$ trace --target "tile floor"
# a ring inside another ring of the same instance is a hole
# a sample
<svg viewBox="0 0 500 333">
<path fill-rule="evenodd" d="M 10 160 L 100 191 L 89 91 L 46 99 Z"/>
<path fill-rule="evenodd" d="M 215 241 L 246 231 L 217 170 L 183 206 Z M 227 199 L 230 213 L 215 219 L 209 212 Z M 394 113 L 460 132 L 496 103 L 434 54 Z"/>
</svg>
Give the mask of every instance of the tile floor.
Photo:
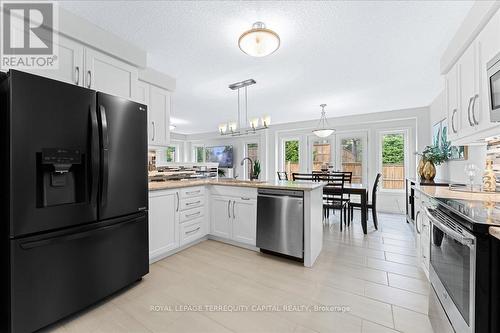
<svg viewBox="0 0 500 333">
<path fill-rule="evenodd" d="M 363 237 L 359 221 L 341 234 L 338 222 L 325 230 L 323 251 L 313 269 L 305 268 L 299 263 L 247 250 L 213 241 L 206 241 L 156 263 L 150 267 L 150 273 L 139 283 L 95 306 L 48 329 L 55 332 L 305 332 L 382 333 L 397 332 L 420 333 L 433 332 L 426 314 L 429 285 L 422 271 L 416 263 L 414 237 L 402 215 L 379 214 L 380 228 L 376 232 L 369 222 L 369 235 Z M 308 306 L 344 306 L 345 312 L 282 311 L 250 311 L 269 306 L 275 309 L 284 305 Z M 234 312 L 188 309 L 192 311 L 174 311 L 193 305 L 222 305 L 248 307 L 249 311 Z"/>
</svg>

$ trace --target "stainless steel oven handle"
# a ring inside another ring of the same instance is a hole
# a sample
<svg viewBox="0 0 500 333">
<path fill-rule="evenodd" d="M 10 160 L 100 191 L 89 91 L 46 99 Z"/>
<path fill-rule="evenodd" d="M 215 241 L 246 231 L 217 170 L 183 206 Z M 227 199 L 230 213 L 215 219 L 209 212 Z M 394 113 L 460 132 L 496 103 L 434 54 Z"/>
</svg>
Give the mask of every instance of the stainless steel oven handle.
<svg viewBox="0 0 500 333">
<path fill-rule="evenodd" d="M 475 239 L 469 237 L 465 237 L 459 233 L 442 223 L 431 214 L 428 208 L 429 207 L 424 207 L 423 209 L 430 220 L 444 232 L 462 244 L 467 246 L 470 247 L 474 245 Z"/>
</svg>

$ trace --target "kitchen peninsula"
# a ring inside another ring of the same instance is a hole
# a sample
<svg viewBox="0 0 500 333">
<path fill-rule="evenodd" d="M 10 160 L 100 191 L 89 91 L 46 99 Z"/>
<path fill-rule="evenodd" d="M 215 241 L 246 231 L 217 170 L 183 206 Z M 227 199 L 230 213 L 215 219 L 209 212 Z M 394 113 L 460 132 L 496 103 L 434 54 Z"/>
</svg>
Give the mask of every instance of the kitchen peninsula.
<svg viewBox="0 0 500 333">
<path fill-rule="evenodd" d="M 257 217 L 257 198 L 259 189 L 270 189 L 302 192 L 304 212 L 303 224 L 303 262 L 305 267 L 312 267 L 322 249 L 323 234 L 322 215 L 322 195 L 323 183 L 280 181 L 269 182 L 259 181 L 246 181 L 230 179 L 204 179 L 200 180 L 149 182 L 150 262 L 154 262 L 207 239 L 211 239 L 257 251 L 256 243 Z"/>
</svg>

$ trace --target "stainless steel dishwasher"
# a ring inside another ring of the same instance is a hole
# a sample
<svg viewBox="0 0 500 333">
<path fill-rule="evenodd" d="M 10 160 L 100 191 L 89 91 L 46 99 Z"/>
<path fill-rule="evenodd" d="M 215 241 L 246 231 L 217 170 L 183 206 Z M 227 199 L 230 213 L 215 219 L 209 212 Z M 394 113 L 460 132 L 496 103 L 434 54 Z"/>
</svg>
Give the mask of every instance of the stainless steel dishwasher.
<svg viewBox="0 0 500 333">
<path fill-rule="evenodd" d="M 257 203 L 257 233 L 256 244 L 263 252 L 268 251 L 294 257 L 303 259 L 304 239 L 304 220 L 303 191 L 272 189 L 259 189 Z"/>
</svg>

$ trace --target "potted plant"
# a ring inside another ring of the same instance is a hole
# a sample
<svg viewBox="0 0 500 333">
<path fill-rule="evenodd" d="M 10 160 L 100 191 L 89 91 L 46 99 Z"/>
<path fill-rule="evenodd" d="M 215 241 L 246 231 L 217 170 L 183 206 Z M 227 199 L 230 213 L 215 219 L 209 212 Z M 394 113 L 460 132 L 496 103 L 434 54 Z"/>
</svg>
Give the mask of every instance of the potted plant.
<svg viewBox="0 0 500 333">
<path fill-rule="evenodd" d="M 261 165 L 259 161 L 260 160 L 255 160 L 253 167 L 253 172 L 252 179 L 258 180 L 261 172 Z"/>
<path fill-rule="evenodd" d="M 435 166 L 447 161 L 450 156 L 450 148 L 449 143 L 445 142 L 440 146 L 432 145 L 434 146 L 427 146 L 422 153 L 422 159 L 423 165 L 419 163 L 419 172 L 422 177 L 429 181 L 433 180 L 436 174 L 436 170 Z"/>
</svg>

